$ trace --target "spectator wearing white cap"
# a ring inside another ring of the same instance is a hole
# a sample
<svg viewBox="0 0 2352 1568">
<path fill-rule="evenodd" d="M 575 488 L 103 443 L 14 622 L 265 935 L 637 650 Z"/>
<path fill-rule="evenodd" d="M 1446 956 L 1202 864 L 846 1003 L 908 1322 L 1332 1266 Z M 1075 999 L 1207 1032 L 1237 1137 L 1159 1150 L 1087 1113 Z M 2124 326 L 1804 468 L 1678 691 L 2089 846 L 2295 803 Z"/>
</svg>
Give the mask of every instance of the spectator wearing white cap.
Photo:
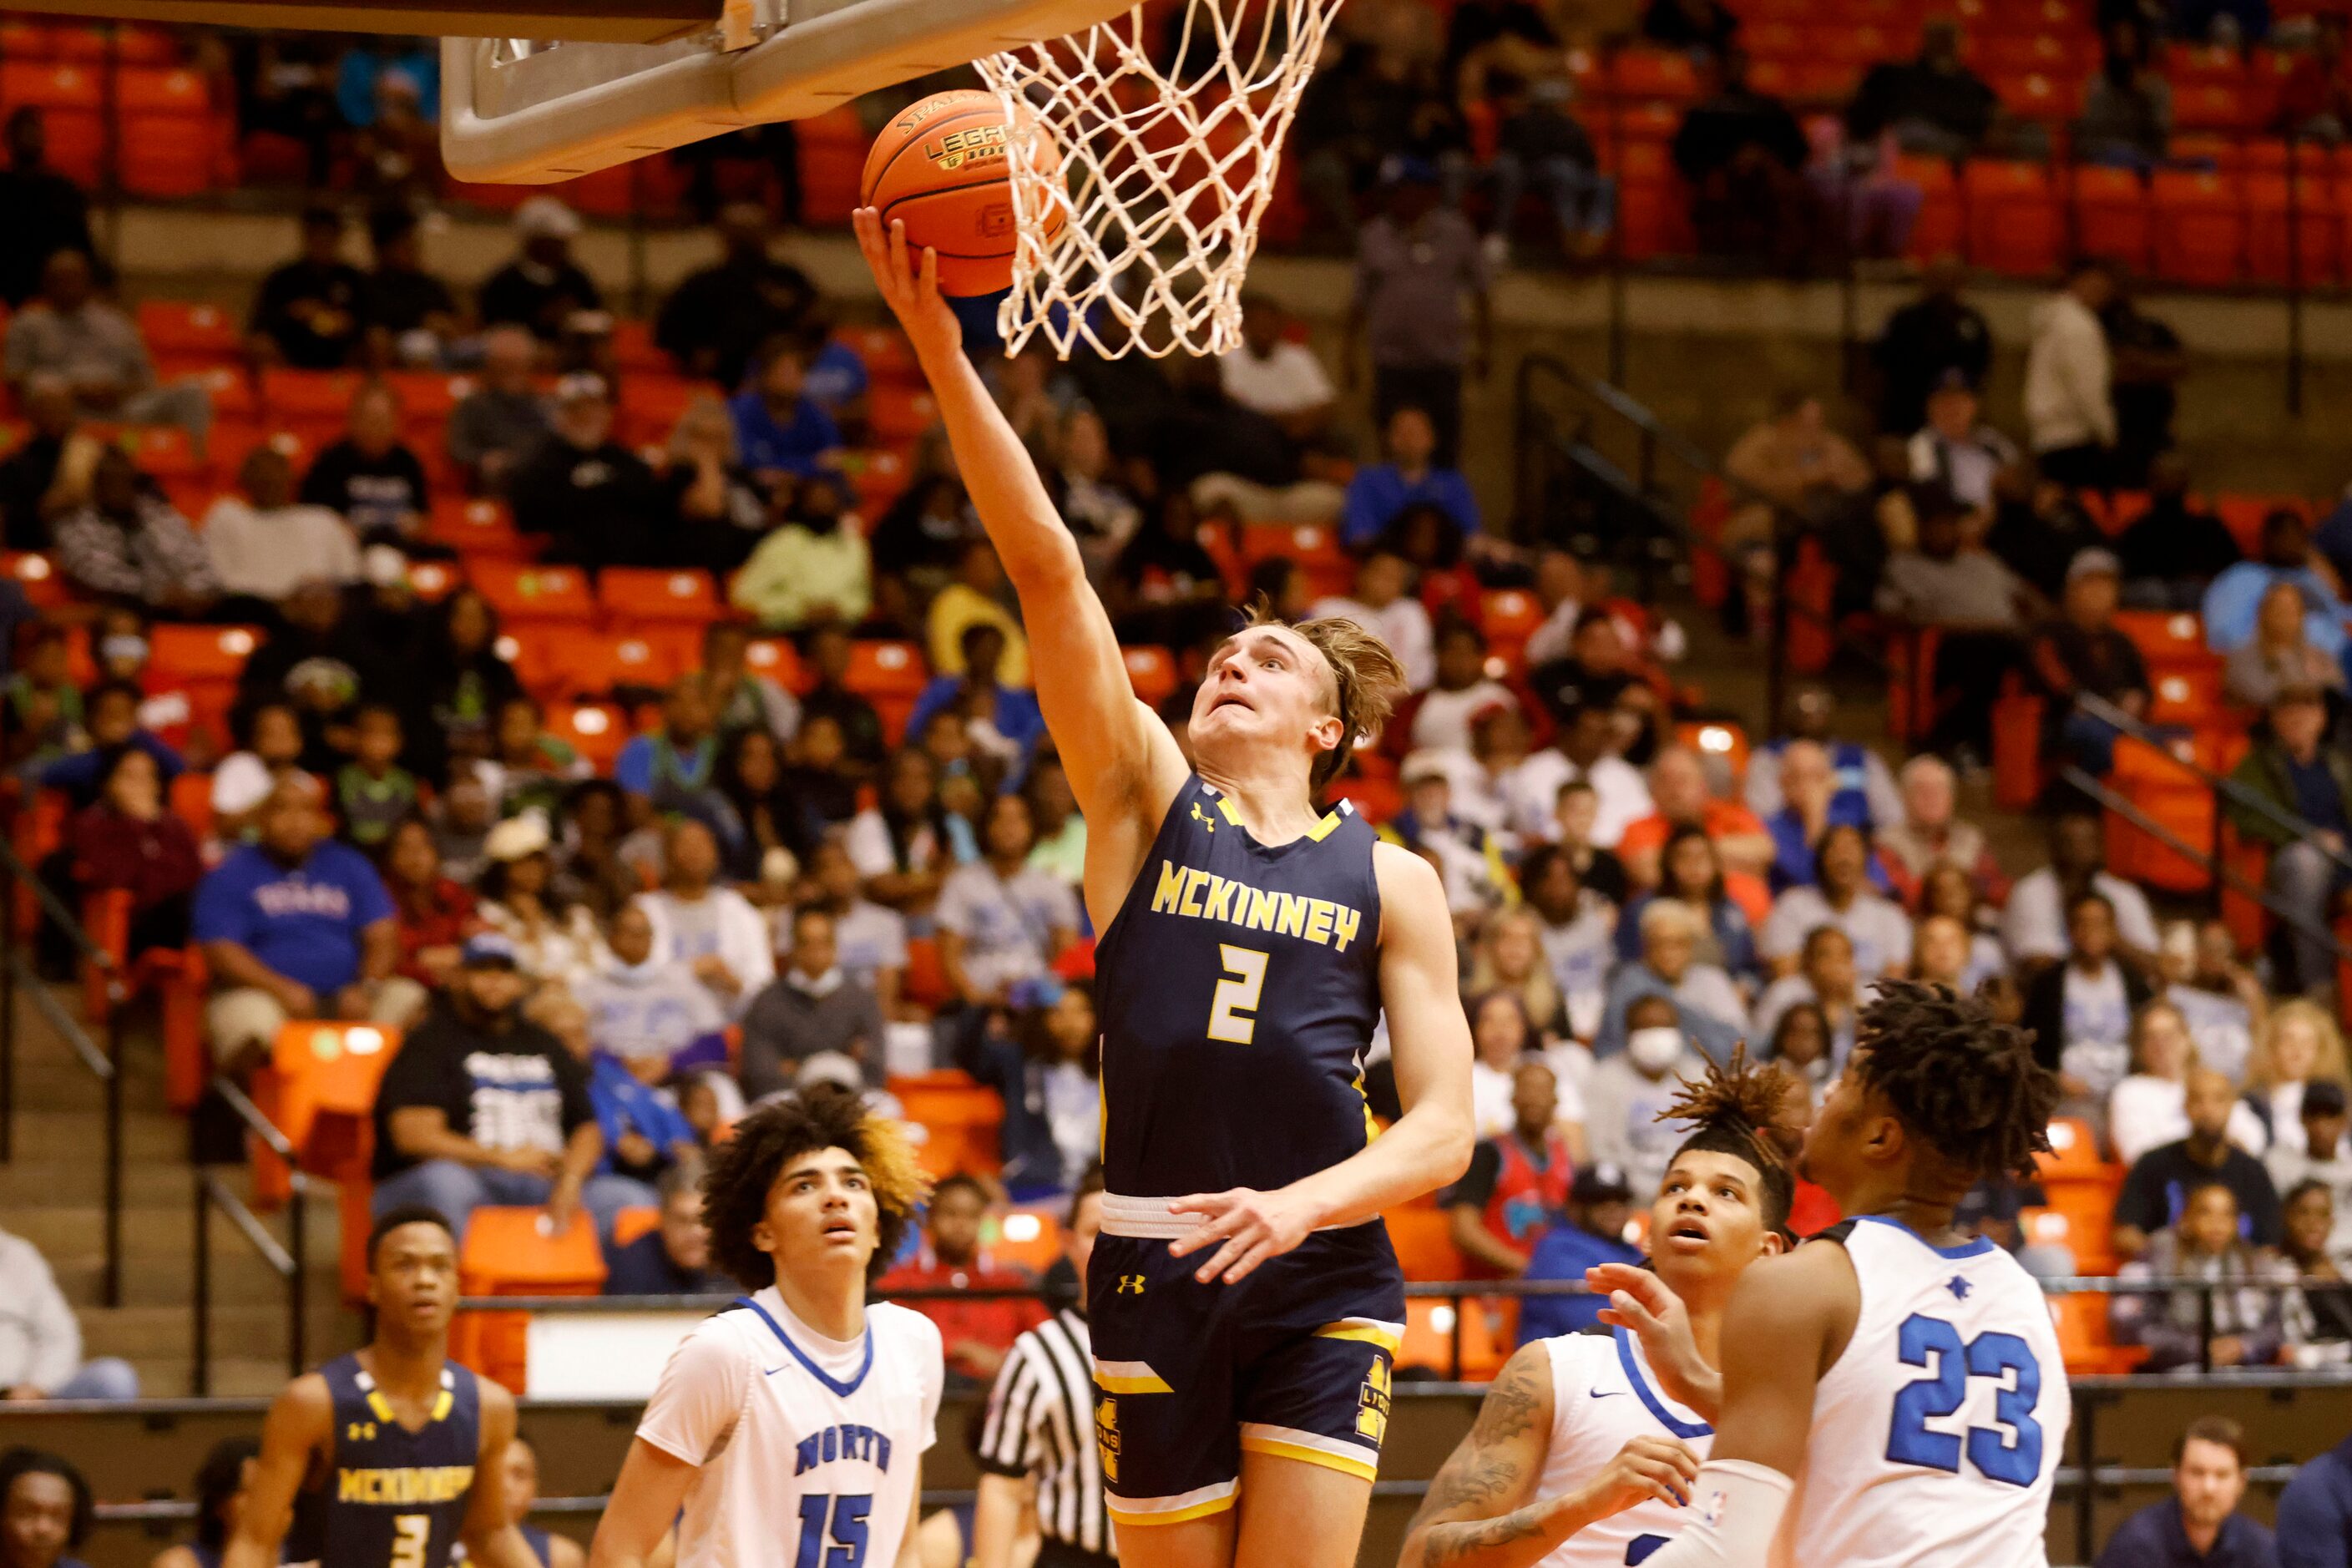
<svg viewBox="0 0 2352 1568">
<path fill-rule="evenodd" d="M 512 321 L 525 326 L 543 343 L 560 339 L 572 312 L 602 309 L 602 292 L 572 256 L 571 244 L 583 229 L 580 218 L 555 196 L 530 197 L 515 211 L 514 228 L 520 243 L 518 255 L 482 283 L 478 299 L 478 314 L 486 326 Z"/>
<path fill-rule="evenodd" d="M 665 503 L 648 465 L 614 437 L 614 408 L 609 386 L 601 376 L 586 373 L 566 375 L 556 384 L 551 428 L 512 471 L 507 489 L 518 531 L 549 540 L 548 559 L 588 566 L 669 564 L 674 545 L 671 508 Z"/>
</svg>

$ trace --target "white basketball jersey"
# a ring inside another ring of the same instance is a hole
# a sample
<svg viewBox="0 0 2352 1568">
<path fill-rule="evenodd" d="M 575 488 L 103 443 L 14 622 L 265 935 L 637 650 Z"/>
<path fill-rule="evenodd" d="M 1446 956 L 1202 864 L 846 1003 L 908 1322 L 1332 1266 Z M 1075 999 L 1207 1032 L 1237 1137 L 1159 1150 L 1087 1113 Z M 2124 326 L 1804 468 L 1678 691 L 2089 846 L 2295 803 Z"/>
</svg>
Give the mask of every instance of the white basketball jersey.
<svg viewBox="0 0 2352 1568">
<path fill-rule="evenodd" d="M 790 1312 L 772 1286 L 698 1324 L 673 1354 L 636 1432 L 641 1439 L 699 1468 L 686 1500 L 678 1528 L 679 1568 L 813 1568 L 828 1563 L 894 1564 L 914 1517 L 921 1454 L 931 1446 L 943 1382 L 941 1335 L 930 1319 L 887 1302 L 867 1306 L 866 1334 L 856 1342 L 824 1340 Z"/>
<path fill-rule="evenodd" d="M 2045 1532 L 2055 1470 L 2065 1449 L 2072 1402 L 2045 1295 L 2012 1258 L 1988 1240 L 1938 1249 L 1901 1224 L 1874 1215 L 1848 1222 L 1825 1233 L 1849 1253 L 1860 1286 L 1861 1310 L 1851 1341 L 1818 1386 L 1806 1458 L 1773 1558 L 1777 1563 L 1843 1568 L 2046 1568 Z"/>
<path fill-rule="evenodd" d="M 1546 1340 L 1552 1372 L 1554 1415 L 1538 1496 L 1552 1497 L 1586 1484 L 1635 1436 L 1678 1437 L 1703 1461 L 1710 1447 L 1713 1430 L 1690 1410 L 1664 1397 L 1636 1338 L 1621 1328 L 1609 1336 L 1581 1333 Z M 1539 1568 L 1615 1568 L 1640 1563 L 1682 1529 L 1688 1515 L 1658 1500 L 1648 1500 L 1586 1527 L 1541 1560 Z"/>
</svg>

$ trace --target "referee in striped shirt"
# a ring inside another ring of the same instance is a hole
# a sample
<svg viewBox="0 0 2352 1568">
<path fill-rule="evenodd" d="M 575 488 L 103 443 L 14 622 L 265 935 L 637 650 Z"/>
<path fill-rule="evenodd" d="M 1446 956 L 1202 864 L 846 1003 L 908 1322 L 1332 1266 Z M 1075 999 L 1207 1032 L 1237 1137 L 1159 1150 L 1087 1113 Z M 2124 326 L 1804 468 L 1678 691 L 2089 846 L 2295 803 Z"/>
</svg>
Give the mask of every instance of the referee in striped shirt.
<svg viewBox="0 0 2352 1568">
<path fill-rule="evenodd" d="M 1076 1302 L 1015 1339 L 991 1392 L 976 1455 L 982 1471 L 973 1521 L 971 1568 L 1008 1568 L 1022 1528 L 1024 1490 L 1034 1479 L 1040 1543 L 1034 1568 L 1101 1568 L 1114 1562 L 1093 1419 L 1094 1391 L 1089 1335 L 1083 1310 L 1087 1265 L 1100 1225 L 1101 1173 L 1097 1166 L 1082 1178 L 1073 1197 L 1066 1228 L 1066 1255 L 1076 1274 Z"/>
</svg>

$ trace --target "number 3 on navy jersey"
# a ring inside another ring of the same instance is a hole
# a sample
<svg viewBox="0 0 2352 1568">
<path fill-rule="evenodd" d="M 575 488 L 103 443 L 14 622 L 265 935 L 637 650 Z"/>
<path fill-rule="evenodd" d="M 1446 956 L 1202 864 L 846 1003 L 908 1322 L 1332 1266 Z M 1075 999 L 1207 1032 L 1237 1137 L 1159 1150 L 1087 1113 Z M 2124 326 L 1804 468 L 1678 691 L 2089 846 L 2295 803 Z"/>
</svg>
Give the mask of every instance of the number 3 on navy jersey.
<svg viewBox="0 0 2352 1568">
<path fill-rule="evenodd" d="M 1265 951 L 1220 943 L 1221 959 L 1226 975 L 1216 985 L 1206 1035 L 1209 1039 L 1244 1045 L 1252 1043 L 1269 955 Z"/>
<path fill-rule="evenodd" d="M 873 1499 L 869 1494 L 812 1494 L 801 1499 L 799 1512 L 802 1528 L 793 1568 L 862 1568 L 868 1542 L 867 1518 Z"/>
<path fill-rule="evenodd" d="M 1899 1328 L 1899 1351 L 1906 1365 L 1934 1368 L 1933 1373 L 1905 1385 L 1895 1400 L 1885 1457 L 1891 1461 L 1958 1474 L 1964 1448 L 1968 1462 L 1990 1479 L 2020 1487 L 2032 1485 L 2040 1474 L 2043 1447 L 2042 1427 L 2033 1416 L 2040 1393 L 2041 1367 L 2024 1341 L 2010 1334 L 1988 1331 L 1964 1345 L 1958 1330 L 1947 1320 L 1914 1313 Z M 2000 1382 L 1993 1415 L 1999 1427 L 1968 1427 L 1965 1438 L 1929 1428 L 1927 1420 L 1953 1415 L 1967 1400 L 1968 1381 L 1978 1376 Z"/>
</svg>

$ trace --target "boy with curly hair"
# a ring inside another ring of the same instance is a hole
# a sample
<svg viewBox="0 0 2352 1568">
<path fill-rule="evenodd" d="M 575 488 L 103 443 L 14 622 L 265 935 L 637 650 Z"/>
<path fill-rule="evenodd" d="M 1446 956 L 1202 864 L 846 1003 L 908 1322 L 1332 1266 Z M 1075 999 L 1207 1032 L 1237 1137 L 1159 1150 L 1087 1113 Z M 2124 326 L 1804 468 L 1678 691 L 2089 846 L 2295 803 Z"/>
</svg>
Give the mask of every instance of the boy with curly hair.
<svg viewBox="0 0 2352 1568">
<path fill-rule="evenodd" d="M 931 1446 L 943 1381 L 941 1336 L 927 1317 L 891 1303 L 867 1303 L 867 1290 L 903 1240 L 925 1190 L 911 1151 L 894 1125 L 840 1090 L 820 1088 L 755 1110 L 714 1153 L 702 1188 L 713 1263 L 751 1292 L 693 1330 L 673 1355 L 645 1413 L 593 1542 L 590 1561 L 599 1568 L 635 1568 L 649 1560 L 675 1519 L 678 1568 L 769 1561 L 910 1563 L 922 1452 Z"/>
</svg>

